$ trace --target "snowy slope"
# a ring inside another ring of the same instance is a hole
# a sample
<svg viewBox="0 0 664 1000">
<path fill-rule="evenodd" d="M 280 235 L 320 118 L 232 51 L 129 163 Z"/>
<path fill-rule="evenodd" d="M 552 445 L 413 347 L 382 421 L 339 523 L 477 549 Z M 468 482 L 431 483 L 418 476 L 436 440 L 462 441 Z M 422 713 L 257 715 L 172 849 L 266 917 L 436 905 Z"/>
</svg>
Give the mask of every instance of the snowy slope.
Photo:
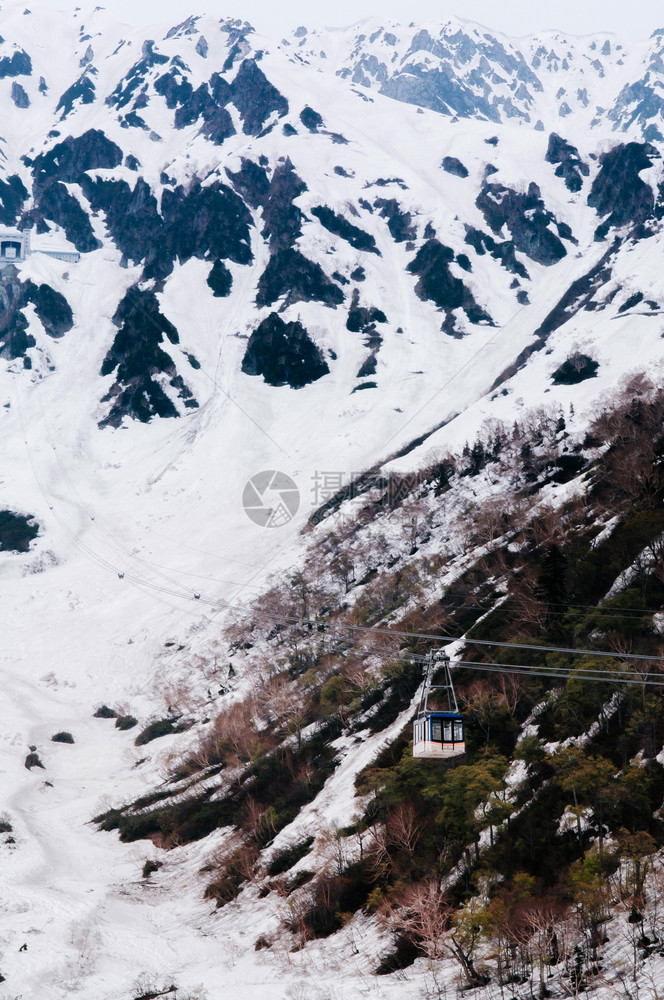
<svg viewBox="0 0 664 1000">
<path fill-rule="evenodd" d="M 92 712 L 104 702 L 146 722 L 190 701 L 197 710 L 222 676 L 210 668 L 223 601 L 242 603 L 261 591 L 270 573 L 292 564 L 303 547 L 299 532 L 320 500 L 320 473 L 343 479 L 387 460 L 447 422 L 396 464 L 415 469 L 432 451 L 465 442 L 484 419 L 543 401 L 584 416 L 628 369 L 662 372 L 661 178 L 656 115 L 631 118 L 634 101 L 623 89 L 657 74 L 661 36 L 626 51 L 606 39 L 537 38 L 470 53 L 478 27 L 452 24 L 442 29 L 452 56 L 392 25 L 296 36 L 280 43 L 258 37 L 240 22 L 203 18 L 147 33 L 113 24 L 101 10 L 64 16 L 7 5 L 0 13 L 4 183 L 16 176 L 26 192 L 13 211 L 7 187 L 1 187 L 4 225 L 34 226 L 33 248 L 79 248 L 81 263 L 69 264 L 35 253 L 13 273 L 4 269 L 0 345 L 0 431 L 4 461 L 1 508 L 34 516 L 40 531 L 28 552 L 0 552 L 3 612 L 0 760 L 1 805 L 11 816 L 15 843 L 0 843 L 8 888 L 2 902 L 0 966 L 8 996 L 129 996 L 141 971 L 163 984 L 277 998 L 310 981 L 307 969 L 253 952 L 255 913 L 275 919 L 264 900 L 216 914 L 202 901 L 198 872 L 215 843 L 171 851 L 153 886 L 139 877 L 153 844 L 126 845 L 89 823 L 101 811 L 155 788 L 169 752 L 181 753 L 185 735 L 143 747 Z M 254 525 L 241 505 L 245 483 L 266 468 L 292 475 L 301 493 L 295 520 L 272 530 Z M 596 227 L 615 209 L 608 194 L 597 208 L 588 203 L 607 151 L 632 140 L 649 165 L 618 159 L 613 182 L 626 209 L 597 240 Z M 442 115 L 403 82 L 434 71 L 483 100 L 495 113 L 448 104 Z M 570 142 L 587 169 L 573 191 L 546 158 L 552 131 Z M 551 374 L 575 352 L 598 361 L 597 376 L 578 385 L 552 385 Z M 341 775 L 343 806 L 328 792 L 317 806 L 322 822 L 333 823 L 349 804 L 352 770 L 378 749 L 378 740 Z M 375 990 L 366 964 L 348 966 L 335 994 L 347 998 Z M 595 268 L 598 274 L 546 336 L 538 332 L 564 295 Z M 284 333 L 287 376 L 264 370 L 277 341 L 255 335 L 265 321 Z M 70 306 L 70 328 L 53 335 L 54 304 L 33 292 L 46 285 Z M 314 379 L 294 388 L 303 342 L 315 362 Z M 410 984 L 381 984 L 379 995 L 409 996 Z M 46 769 L 23 767 L 30 746 L 36 746 Z M 73 732 L 74 746 L 49 742 L 59 729 Z M 215 295 L 208 279 L 217 265 L 225 293 Z M 204 233 L 193 223 L 209 213 L 214 223 Z M 32 344 L 20 342 L 20 312 Z M 34 290 L 17 309 L 14 296 Z M 223 702 L 212 694 L 206 712 Z"/>
<path fill-rule="evenodd" d="M 463 19 L 417 24 L 368 18 L 348 29 L 298 29 L 281 43 L 293 60 L 304 61 L 336 75 L 359 88 L 374 91 L 447 115 L 516 124 L 547 131 L 564 127 L 566 134 L 579 138 L 590 129 L 626 132 L 634 129 L 649 139 L 661 135 L 662 32 L 655 32 L 647 42 L 625 44 L 609 33 L 580 37 L 549 31 L 514 40 L 499 32 Z"/>
</svg>

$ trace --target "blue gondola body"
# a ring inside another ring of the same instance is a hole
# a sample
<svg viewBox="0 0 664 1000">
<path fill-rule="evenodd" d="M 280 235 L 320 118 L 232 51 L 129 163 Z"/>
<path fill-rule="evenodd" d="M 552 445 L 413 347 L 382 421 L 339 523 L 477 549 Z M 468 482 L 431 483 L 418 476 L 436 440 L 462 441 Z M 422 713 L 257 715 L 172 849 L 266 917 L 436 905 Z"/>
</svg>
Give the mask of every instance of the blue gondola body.
<svg viewBox="0 0 664 1000">
<path fill-rule="evenodd" d="M 433 759 L 453 757 L 465 753 L 465 736 L 464 717 L 459 714 L 446 712 L 426 711 L 413 722 L 413 756 L 417 758 L 428 758 Z"/>
</svg>

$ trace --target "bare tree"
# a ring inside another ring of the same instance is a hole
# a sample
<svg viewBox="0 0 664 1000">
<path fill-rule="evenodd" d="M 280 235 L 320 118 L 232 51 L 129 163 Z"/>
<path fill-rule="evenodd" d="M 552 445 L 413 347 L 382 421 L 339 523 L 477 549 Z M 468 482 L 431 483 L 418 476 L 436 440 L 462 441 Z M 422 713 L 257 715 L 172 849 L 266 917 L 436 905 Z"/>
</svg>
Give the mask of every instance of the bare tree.
<svg viewBox="0 0 664 1000">
<path fill-rule="evenodd" d="M 450 930 L 450 922 L 454 909 L 437 880 L 432 879 L 408 887 L 399 902 L 386 904 L 379 912 L 379 921 L 386 927 L 420 947 L 430 959 L 439 959 L 453 952 L 454 946 Z"/>
</svg>

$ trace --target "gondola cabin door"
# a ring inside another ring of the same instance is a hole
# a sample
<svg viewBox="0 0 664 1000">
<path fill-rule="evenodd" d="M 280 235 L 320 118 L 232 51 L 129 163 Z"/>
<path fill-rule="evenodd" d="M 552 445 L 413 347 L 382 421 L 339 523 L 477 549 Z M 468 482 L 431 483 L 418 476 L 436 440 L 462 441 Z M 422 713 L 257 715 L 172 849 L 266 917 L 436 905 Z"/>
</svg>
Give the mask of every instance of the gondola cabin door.
<svg viewBox="0 0 664 1000">
<path fill-rule="evenodd" d="M 427 712 L 422 716 L 416 719 L 414 723 L 413 746 L 413 756 L 417 758 L 427 758 L 432 759 L 445 758 L 465 754 L 465 742 L 464 719 L 462 715 L 443 712 Z"/>
</svg>

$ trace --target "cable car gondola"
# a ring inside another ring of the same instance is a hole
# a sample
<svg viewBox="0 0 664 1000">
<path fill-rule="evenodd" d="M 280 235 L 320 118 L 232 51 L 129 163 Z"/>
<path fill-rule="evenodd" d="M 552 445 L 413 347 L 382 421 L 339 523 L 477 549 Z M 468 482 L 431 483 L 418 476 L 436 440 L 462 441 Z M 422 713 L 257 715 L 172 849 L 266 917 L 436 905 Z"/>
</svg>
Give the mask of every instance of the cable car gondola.
<svg viewBox="0 0 664 1000">
<path fill-rule="evenodd" d="M 451 676 L 449 658 L 445 653 L 432 651 L 428 656 L 425 677 L 417 716 L 413 724 L 413 756 L 417 758 L 438 759 L 457 756 L 465 753 L 465 728 L 464 717 L 459 712 Z M 428 699 L 430 691 L 446 691 L 448 705 L 447 710 L 433 710 L 428 708 Z M 437 685 L 430 684 L 435 664 L 442 664 L 445 683 Z"/>
</svg>

